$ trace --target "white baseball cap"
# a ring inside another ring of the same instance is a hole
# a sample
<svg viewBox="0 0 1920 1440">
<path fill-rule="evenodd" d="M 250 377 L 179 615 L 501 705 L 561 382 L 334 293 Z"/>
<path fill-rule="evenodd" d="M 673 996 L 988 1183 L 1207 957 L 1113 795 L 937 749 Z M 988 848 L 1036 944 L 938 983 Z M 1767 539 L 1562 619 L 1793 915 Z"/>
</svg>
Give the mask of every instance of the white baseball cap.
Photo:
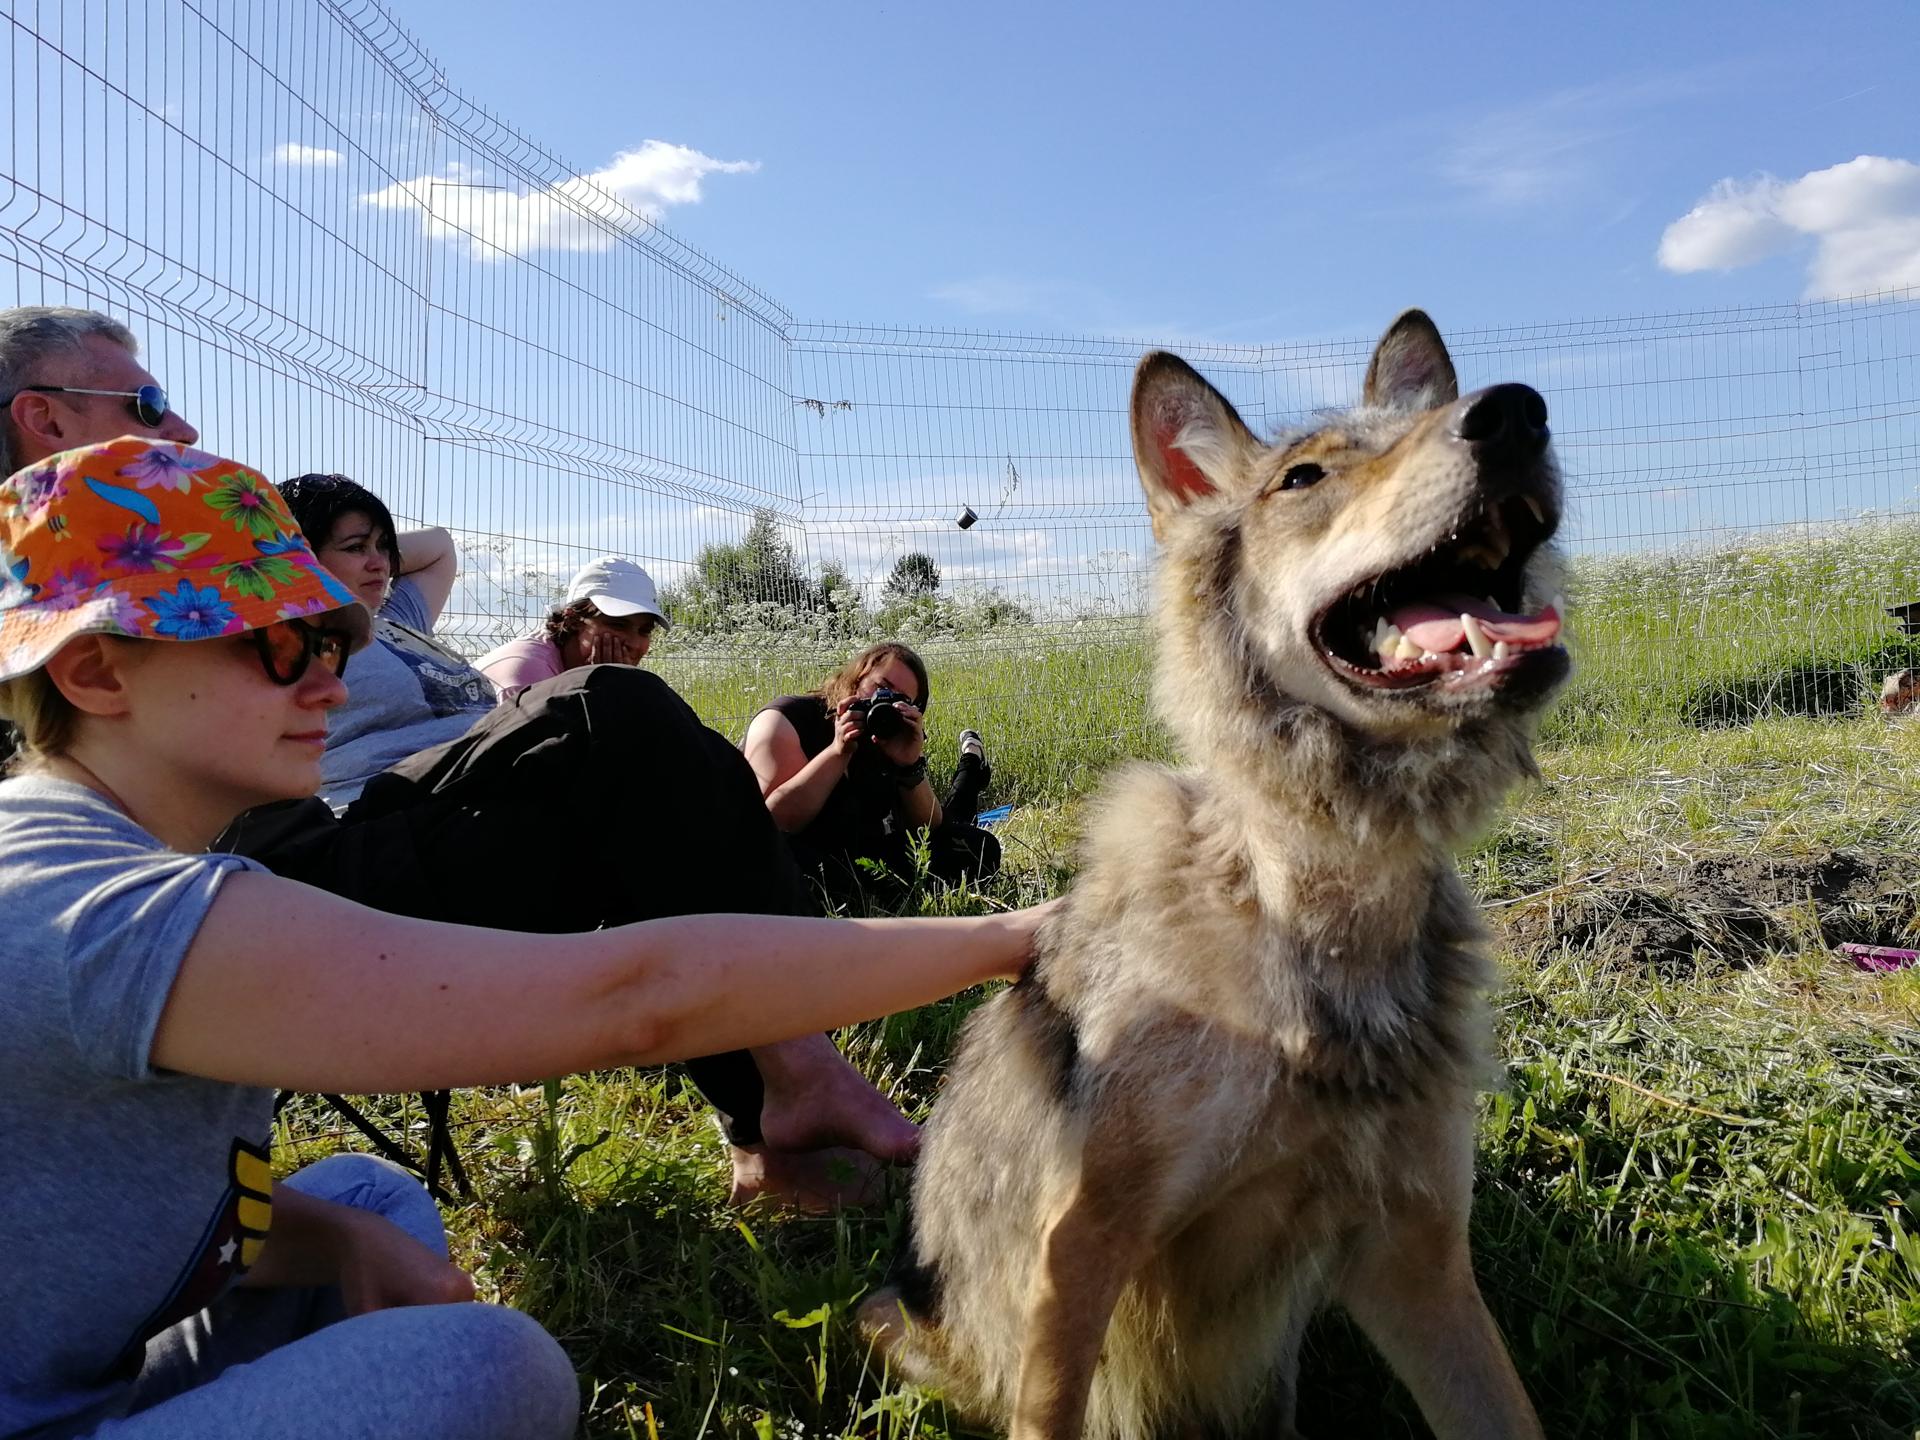
<svg viewBox="0 0 1920 1440">
<path fill-rule="evenodd" d="M 669 628 L 671 623 L 659 606 L 654 582 L 644 569 L 628 560 L 606 555 L 590 563 L 575 574 L 567 588 L 566 597 L 569 604 L 583 599 L 590 600 L 601 613 L 615 617 L 637 614 L 651 614 L 657 618 L 662 628 Z"/>
</svg>

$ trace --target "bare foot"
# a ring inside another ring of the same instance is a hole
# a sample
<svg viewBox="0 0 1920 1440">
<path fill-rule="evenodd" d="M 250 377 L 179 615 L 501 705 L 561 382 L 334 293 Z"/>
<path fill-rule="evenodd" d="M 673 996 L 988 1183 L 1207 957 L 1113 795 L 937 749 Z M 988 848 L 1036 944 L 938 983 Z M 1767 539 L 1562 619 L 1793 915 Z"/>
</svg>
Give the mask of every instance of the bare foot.
<svg viewBox="0 0 1920 1440">
<path fill-rule="evenodd" d="M 753 1050 L 766 1088 L 760 1119 L 761 1132 L 768 1149 L 792 1153 L 814 1151 L 833 1146 L 849 1146 L 886 1162 L 911 1161 L 919 1149 L 920 1131 L 839 1053 L 827 1036 L 817 1035 Z"/>
<path fill-rule="evenodd" d="M 758 1146 L 733 1148 L 733 1182 L 728 1203 L 740 1208 L 760 1200 L 814 1213 L 828 1213 L 841 1208 L 866 1205 L 883 1198 L 886 1188 L 886 1168 L 870 1154 L 855 1149 L 832 1148 L 795 1153 Z"/>
</svg>

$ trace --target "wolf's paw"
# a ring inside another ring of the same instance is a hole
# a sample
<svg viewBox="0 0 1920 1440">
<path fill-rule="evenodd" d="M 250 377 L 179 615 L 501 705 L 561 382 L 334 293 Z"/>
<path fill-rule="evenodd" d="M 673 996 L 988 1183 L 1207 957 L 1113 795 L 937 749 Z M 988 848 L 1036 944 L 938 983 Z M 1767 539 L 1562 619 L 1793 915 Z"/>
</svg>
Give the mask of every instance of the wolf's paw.
<svg viewBox="0 0 1920 1440">
<path fill-rule="evenodd" d="M 872 1294 L 859 1306 L 856 1317 L 860 1330 L 873 1344 L 877 1352 L 884 1356 L 891 1356 L 902 1347 L 908 1333 L 914 1324 L 896 1287 L 888 1286 Z"/>
<path fill-rule="evenodd" d="M 871 1346 L 872 1358 L 880 1363 L 892 1379 L 918 1385 L 946 1386 L 957 1378 L 946 1354 L 944 1338 L 938 1326 L 911 1308 L 898 1285 L 889 1285 L 873 1293 L 859 1306 L 855 1317 L 860 1330 Z"/>
</svg>

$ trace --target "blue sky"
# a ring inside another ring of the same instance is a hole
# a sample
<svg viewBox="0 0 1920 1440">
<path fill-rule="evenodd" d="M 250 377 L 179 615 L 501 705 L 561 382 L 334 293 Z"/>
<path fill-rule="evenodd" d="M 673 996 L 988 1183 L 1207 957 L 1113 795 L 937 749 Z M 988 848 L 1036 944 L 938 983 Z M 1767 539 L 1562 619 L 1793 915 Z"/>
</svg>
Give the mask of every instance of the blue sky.
<svg viewBox="0 0 1920 1440">
<path fill-rule="evenodd" d="M 1920 508 L 1920 297 L 1871 306 L 1797 307 L 1784 302 L 1920 284 L 1920 109 L 1910 71 L 1920 40 L 1920 4 L 1757 6 L 1179 8 L 651 6 L 572 0 L 495 7 L 389 0 L 454 91 L 504 119 L 592 185 L 497 155 L 400 46 L 377 8 L 206 9 L 176 0 L 103 23 L 95 6 L 39 6 L 15 28 L 11 142 L 0 149 L 1 301 L 101 299 L 138 321 L 153 363 L 215 442 L 281 476 L 319 467 L 372 478 L 403 517 L 458 528 L 474 570 L 541 584 L 610 549 L 677 577 L 705 543 L 737 537 L 755 506 L 773 504 L 812 563 L 834 562 L 876 585 L 904 548 L 927 548 L 952 580 L 1093 606 L 1127 603 L 1150 552 L 1123 416 L 1141 341 L 1184 350 L 1264 429 L 1355 396 L 1371 338 L 1404 305 L 1428 307 L 1453 343 L 1466 384 L 1525 379 L 1548 393 L 1573 500 L 1567 541 L 1578 552 L 1718 545 Z M 688 264 L 673 238 L 621 245 L 637 211 L 717 260 L 781 310 Z M 997 332 L 955 341 L 786 326 L 784 318 Z M 1770 305 L 1739 317 L 1561 327 L 1566 320 L 1708 311 Z M 1094 337 L 1066 347 L 1004 335 Z"/>
<path fill-rule="evenodd" d="M 1370 334 L 1404 304 L 1424 304 L 1447 327 L 1788 300 L 1839 282 L 1920 280 L 1920 176 L 1905 163 L 1793 183 L 1861 156 L 1920 162 L 1920 111 L 1911 68 L 1920 48 L 1920 5 L 1272 6 L 1017 5 L 673 6 L 570 0 L 478 10 L 449 0 L 408 0 L 395 10 L 458 88 L 586 172 L 657 140 L 739 168 L 678 170 L 669 196 L 657 167 L 628 167 L 636 195 L 673 231 L 779 299 L 796 317 L 1195 340 L 1262 341 Z M 1704 203 L 1698 220 L 1659 258 L 1667 228 Z"/>
</svg>

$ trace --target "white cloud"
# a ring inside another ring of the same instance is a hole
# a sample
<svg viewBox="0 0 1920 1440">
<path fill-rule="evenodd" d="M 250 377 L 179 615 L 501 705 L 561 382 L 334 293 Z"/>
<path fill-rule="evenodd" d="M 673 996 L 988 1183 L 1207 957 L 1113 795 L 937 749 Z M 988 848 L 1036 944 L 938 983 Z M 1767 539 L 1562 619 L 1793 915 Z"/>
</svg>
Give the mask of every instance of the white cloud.
<svg viewBox="0 0 1920 1440">
<path fill-rule="evenodd" d="M 1783 252 L 1799 240 L 1798 234 L 1777 211 L 1784 183 L 1768 174 L 1746 182 L 1723 178 L 1687 214 L 1669 225 L 1663 234 L 1657 256 L 1662 267 L 1680 274 L 1710 269 L 1724 270 L 1747 265 Z"/>
<path fill-rule="evenodd" d="M 337 168 L 344 162 L 344 155 L 338 151 L 291 142 L 283 142 L 272 151 L 269 158 L 274 163 L 288 167 Z"/>
<path fill-rule="evenodd" d="M 451 164 L 445 174 L 398 182 L 360 198 L 371 207 L 420 213 L 428 233 L 438 238 L 465 240 L 475 258 L 503 258 L 544 250 L 602 251 L 611 247 L 617 235 L 659 220 L 668 207 L 700 202 L 704 179 L 711 174 L 755 173 L 758 161 L 721 161 L 685 146 L 649 139 L 638 148 L 618 154 L 606 167 L 552 185 L 528 190 L 499 185 L 471 167 Z"/>
<path fill-rule="evenodd" d="M 1881 156 L 1861 156 L 1788 182 L 1767 173 L 1746 181 L 1721 179 L 1695 207 L 1666 228 L 1657 253 L 1661 267 L 1677 273 L 1733 269 L 1786 252 L 1813 240 L 1805 293 L 1807 299 L 1833 298 L 1920 285 L 1920 164 Z"/>
</svg>

